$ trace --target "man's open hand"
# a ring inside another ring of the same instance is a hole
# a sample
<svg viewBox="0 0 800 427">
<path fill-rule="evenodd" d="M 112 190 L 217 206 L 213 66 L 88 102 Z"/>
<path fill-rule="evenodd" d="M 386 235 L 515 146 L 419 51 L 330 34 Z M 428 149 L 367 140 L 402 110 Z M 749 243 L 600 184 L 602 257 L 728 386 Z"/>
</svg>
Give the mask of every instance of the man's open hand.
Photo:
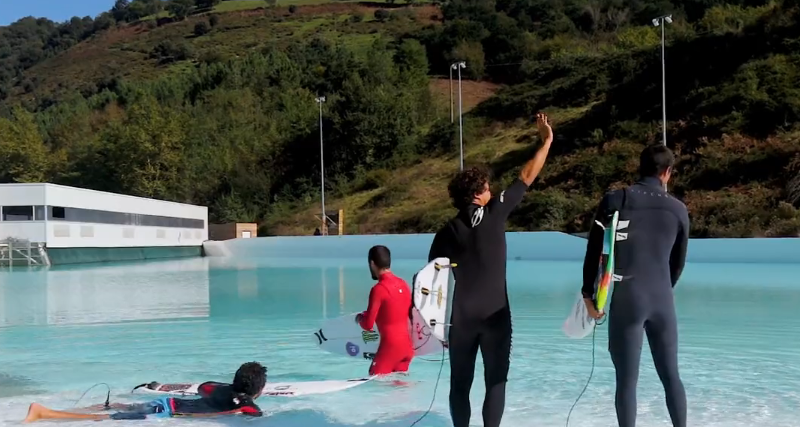
<svg viewBox="0 0 800 427">
<path fill-rule="evenodd" d="M 553 138 L 553 132 L 551 127 L 549 123 L 547 115 L 544 113 L 537 113 L 537 126 L 539 133 L 541 139 L 543 143 L 548 144 L 552 142 Z"/>
</svg>

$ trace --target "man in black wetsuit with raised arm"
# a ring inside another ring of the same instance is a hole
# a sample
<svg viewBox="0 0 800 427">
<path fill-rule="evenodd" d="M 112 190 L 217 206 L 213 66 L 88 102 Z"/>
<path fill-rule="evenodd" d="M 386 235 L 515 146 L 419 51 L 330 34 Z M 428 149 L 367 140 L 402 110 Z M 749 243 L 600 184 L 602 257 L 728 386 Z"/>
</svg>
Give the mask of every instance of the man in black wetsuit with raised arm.
<svg viewBox="0 0 800 427">
<path fill-rule="evenodd" d="M 686 427 L 687 405 L 684 387 L 679 375 L 677 358 L 678 346 L 677 323 L 673 295 L 673 290 L 684 268 L 689 234 L 689 217 L 685 205 L 666 192 L 666 187 L 675 161 L 673 153 L 665 146 L 658 144 L 646 147 L 640 157 L 640 180 L 632 186 L 607 193 L 601 201 L 595 219 L 607 226 L 615 210 L 619 212 L 618 240 L 615 245 L 615 274 L 622 277 L 622 281 L 614 283 L 609 319 L 609 349 L 616 372 L 616 392 L 615 403 L 619 427 L 635 427 L 637 406 L 636 393 L 643 337 L 646 332 L 657 373 L 665 390 L 667 407 L 674 427 Z M 590 316 L 599 319 L 605 314 L 596 310 L 593 300 L 595 291 L 594 286 L 603 245 L 603 229 L 595 223 L 590 231 L 585 258 L 582 293 Z"/>
<path fill-rule="evenodd" d="M 484 364 L 486 392 L 483 408 L 484 427 L 499 427 L 504 410 L 506 385 L 510 362 L 511 340 L 511 318 L 506 286 L 506 221 L 511 211 L 519 204 L 544 165 L 553 139 L 553 134 L 546 115 L 539 113 L 536 118 L 542 145 L 523 167 L 519 178 L 497 197 L 491 197 L 488 173 L 480 168 L 465 169 L 454 177 L 448 188 L 453 204 L 460 212 L 435 235 L 429 254 L 429 261 L 439 257 L 447 257 L 458 266 L 454 268 L 455 285 L 448 343 L 451 370 L 450 409 L 454 427 L 468 427 L 471 411 L 469 395 L 473 379 L 477 352 L 480 347 Z"/>
</svg>

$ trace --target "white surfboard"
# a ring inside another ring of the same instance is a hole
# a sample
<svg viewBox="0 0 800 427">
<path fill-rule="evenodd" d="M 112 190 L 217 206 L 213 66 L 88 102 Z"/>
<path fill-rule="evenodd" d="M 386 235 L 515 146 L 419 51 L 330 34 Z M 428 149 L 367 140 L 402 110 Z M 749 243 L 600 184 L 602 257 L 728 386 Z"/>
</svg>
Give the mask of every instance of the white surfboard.
<svg viewBox="0 0 800 427">
<path fill-rule="evenodd" d="M 325 321 L 320 329 L 313 334 L 314 343 L 321 349 L 329 352 L 354 358 L 362 358 L 366 360 L 372 360 L 378 348 L 380 341 L 380 336 L 376 327 L 374 332 L 366 331 L 354 321 L 357 313 L 352 313 L 343 316 Z M 415 356 L 420 356 L 443 352 L 443 345 L 438 339 L 434 338 L 424 319 L 416 309 L 412 309 L 413 322 L 409 322 L 409 330 L 415 350 Z"/>
<path fill-rule="evenodd" d="M 330 393 L 345 390 L 365 383 L 371 381 L 373 377 L 339 380 L 296 382 L 267 383 L 263 389 L 262 396 L 280 396 L 293 397 L 305 395 Z M 193 396 L 198 394 L 198 389 L 202 383 L 191 383 L 161 384 L 153 382 L 135 387 L 133 393 L 186 396 Z"/>
<path fill-rule="evenodd" d="M 446 343 L 446 327 L 448 323 L 448 301 L 452 266 L 449 259 L 445 257 L 439 257 L 430 262 L 414 276 L 412 293 L 414 306 L 419 312 L 425 323 L 432 331 L 435 338 Z"/>
</svg>

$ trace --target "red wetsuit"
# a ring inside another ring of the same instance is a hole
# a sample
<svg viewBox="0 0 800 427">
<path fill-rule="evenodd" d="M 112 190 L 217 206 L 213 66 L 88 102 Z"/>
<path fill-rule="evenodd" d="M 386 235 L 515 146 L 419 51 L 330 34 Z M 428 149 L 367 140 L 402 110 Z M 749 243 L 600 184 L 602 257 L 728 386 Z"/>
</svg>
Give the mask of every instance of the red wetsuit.
<svg viewBox="0 0 800 427">
<path fill-rule="evenodd" d="M 376 375 L 389 374 L 393 372 L 406 372 L 414 355 L 414 349 L 411 339 L 409 314 L 412 303 L 412 297 L 409 285 L 402 279 L 390 272 L 386 272 L 381 275 L 377 284 L 371 289 L 368 308 L 362 315 L 360 325 L 363 329 L 371 331 L 376 323 L 380 337 L 380 344 L 369 371 L 370 375 Z"/>
</svg>

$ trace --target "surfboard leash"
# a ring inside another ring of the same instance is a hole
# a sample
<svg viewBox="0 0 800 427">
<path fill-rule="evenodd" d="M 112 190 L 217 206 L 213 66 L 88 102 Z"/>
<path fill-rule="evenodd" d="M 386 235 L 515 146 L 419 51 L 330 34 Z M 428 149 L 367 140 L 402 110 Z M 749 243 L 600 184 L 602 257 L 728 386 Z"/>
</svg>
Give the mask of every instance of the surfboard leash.
<svg viewBox="0 0 800 427">
<path fill-rule="evenodd" d="M 109 410 L 110 406 L 110 396 L 111 390 L 110 386 L 106 383 L 96 383 L 85 391 L 79 398 L 75 403 L 73 407 L 76 407 L 86 394 L 94 388 L 99 385 L 105 385 L 107 388 L 107 394 L 106 399 L 104 403 L 104 408 Z"/>
<path fill-rule="evenodd" d="M 565 427 L 569 427 L 569 422 L 573 411 L 576 406 L 588 388 L 594 373 L 595 368 L 596 332 L 597 328 L 600 324 L 596 323 L 593 328 L 592 335 L 592 357 L 591 368 L 589 376 L 585 385 L 570 409 L 567 418 Z"/>
<path fill-rule="evenodd" d="M 421 332 L 426 338 L 424 342 L 414 348 L 415 351 L 418 350 L 426 345 L 432 337 L 432 333 L 427 333 Z M 420 356 L 414 358 L 428 362 L 437 362 L 439 361 L 424 358 Z M 442 360 L 440 361 L 444 362 L 446 360 L 445 357 L 444 351 L 447 347 L 443 347 Z M 453 325 L 447 324 L 445 325 L 449 326 Z"/>
<path fill-rule="evenodd" d="M 435 402 L 438 385 L 439 384 L 445 360 L 445 353 L 446 349 L 443 345 L 442 350 L 442 358 L 434 389 L 432 398 L 429 407 L 417 420 L 412 423 L 409 427 L 413 427 L 421 421 L 430 413 Z"/>
</svg>

